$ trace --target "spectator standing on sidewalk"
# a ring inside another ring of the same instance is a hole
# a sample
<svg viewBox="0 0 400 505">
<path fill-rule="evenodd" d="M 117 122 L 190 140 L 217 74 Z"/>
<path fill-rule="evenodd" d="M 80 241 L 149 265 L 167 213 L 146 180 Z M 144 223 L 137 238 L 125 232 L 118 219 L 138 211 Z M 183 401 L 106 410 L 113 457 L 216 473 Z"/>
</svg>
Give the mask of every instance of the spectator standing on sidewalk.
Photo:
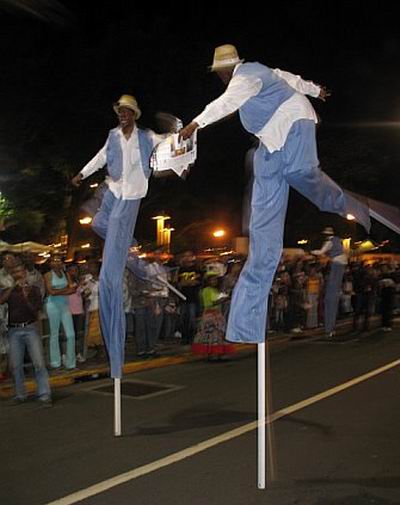
<svg viewBox="0 0 400 505">
<path fill-rule="evenodd" d="M 124 298 L 125 311 L 133 313 L 134 331 L 133 329 L 136 345 L 136 350 L 138 358 L 144 358 L 155 355 L 155 345 L 154 334 L 149 326 L 150 312 L 150 307 L 149 291 L 150 287 L 148 282 L 135 275 L 132 271 L 125 269 Z"/>
<path fill-rule="evenodd" d="M 330 266 L 330 270 L 325 291 L 325 306 L 324 317 L 325 333 L 328 338 L 333 338 L 336 334 L 335 329 L 338 310 L 339 300 L 341 292 L 343 277 L 348 261 L 341 239 L 335 235 L 333 227 L 326 227 L 322 232 L 326 237 L 321 249 L 311 251 L 312 255 L 320 256 L 324 255 L 329 256 L 331 261 Z"/>
<path fill-rule="evenodd" d="M 21 259 L 26 269 L 27 275 L 27 280 L 30 285 L 37 286 L 41 293 L 43 299 L 45 295 L 45 285 L 43 275 L 36 269 L 35 264 L 35 254 L 30 251 L 22 253 Z"/>
<path fill-rule="evenodd" d="M 292 316 L 291 326 L 292 324 L 291 332 L 297 334 L 301 334 L 306 324 L 307 312 L 310 307 L 307 297 L 306 283 L 307 279 L 303 271 L 299 271 L 293 275 L 293 282 L 290 290 L 290 294 L 292 305 L 291 307 L 292 311 L 291 318 Z"/>
<path fill-rule="evenodd" d="M 319 298 L 321 290 L 322 282 L 321 275 L 317 272 L 317 267 L 314 263 L 312 266 L 311 264 L 307 282 L 307 300 L 309 304 L 309 308 L 307 314 L 306 327 L 310 329 L 318 327 L 318 306 Z"/>
<path fill-rule="evenodd" d="M 73 320 L 75 336 L 76 360 L 81 363 L 85 361 L 84 353 L 85 355 L 85 314 L 83 302 L 83 290 L 81 283 L 79 269 L 77 265 L 70 265 L 67 270 L 71 281 L 76 287 L 76 291 L 68 296 L 69 307 Z"/>
<path fill-rule="evenodd" d="M 341 309 L 344 316 L 346 316 L 352 313 L 353 309 L 351 304 L 351 300 L 353 292 L 353 285 L 351 273 L 349 269 L 344 274 L 342 289 L 341 302 Z"/>
<path fill-rule="evenodd" d="M 363 317 L 362 331 L 367 331 L 369 327 L 369 321 L 371 314 L 371 309 L 372 305 L 371 300 L 373 298 L 374 286 L 374 280 L 370 270 L 366 269 L 362 264 L 356 264 L 353 269 L 353 285 L 354 289 L 353 302 L 353 330 L 357 332 Z"/>
<path fill-rule="evenodd" d="M 47 296 L 45 304 L 50 326 L 50 366 L 54 369 L 60 368 L 62 364 L 61 358 L 59 337 L 60 327 L 62 324 L 67 341 L 66 346 L 66 356 L 65 367 L 70 370 L 76 368 L 75 343 L 75 335 L 72 316 L 69 308 L 68 295 L 75 293 L 77 286 L 73 284 L 68 274 L 64 273 L 64 265 L 60 256 L 54 255 L 50 261 L 51 270 L 45 274 L 45 281 Z"/>
<path fill-rule="evenodd" d="M 234 287 L 239 277 L 243 264 L 243 260 L 236 260 L 229 265 L 227 272 L 222 279 L 222 291 L 228 295 L 223 303 L 222 307 L 222 311 L 226 321 L 227 322 L 229 314 L 231 298 Z"/>
<path fill-rule="evenodd" d="M 180 308 L 181 312 L 180 316 L 182 339 L 182 343 L 187 344 L 192 342 L 196 329 L 196 322 L 199 309 L 199 293 L 201 285 L 201 271 L 196 265 L 196 258 L 193 251 L 187 250 L 182 254 L 178 271 L 178 288 L 186 297 L 186 301 L 182 301 Z"/>
<path fill-rule="evenodd" d="M 86 310 L 86 320 L 85 341 L 87 349 L 87 357 L 89 358 L 94 356 L 99 359 L 104 360 L 106 359 L 106 354 L 103 340 L 101 330 L 99 312 L 99 276 L 100 266 L 98 261 L 91 261 L 88 265 L 88 273 L 85 277 L 82 284 L 85 296 Z"/>
<path fill-rule="evenodd" d="M 391 273 L 387 265 L 382 265 L 381 270 L 381 277 L 379 281 L 380 297 L 381 301 L 381 305 L 382 327 L 384 332 L 388 332 L 392 331 L 392 321 L 394 304 L 395 296 L 395 290 L 396 286 Z"/>
<path fill-rule="evenodd" d="M 5 302 L 4 304 L 0 304 L 0 380 L 4 380 L 7 378 L 8 358 L 7 360 L 8 346 L 7 332 L 8 322 L 8 306 Z M 11 270 L 16 264 L 16 257 L 11 253 L 6 252 L 1 256 L 2 266 L 0 269 L 0 290 L 12 287 L 14 284 L 14 280 L 11 274 Z"/>
<path fill-rule="evenodd" d="M 225 337 L 226 322 L 221 310 L 221 304 L 225 297 L 218 287 L 218 273 L 210 271 L 205 274 L 205 287 L 200 291 L 200 295 L 203 311 L 197 332 L 192 345 L 192 352 L 196 354 L 203 354 L 208 356 L 208 359 L 215 358 L 219 358 L 224 355 L 233 353 L 235 349 L 233 344 L 226 342 Z"/>
<path fill-rule="evenodd" d="M 152 339 L 156 345 L 159 339 L 165 340 L 164 335 L 161 335 L 162 326 L 163 326 L 165 305 L 167 305 L 169 289 L 165 284 L 168 280 L 168 271 L 161 261 L 162 250 L 156 250 L 154 254 L 150 259 L 147 265 L 146 270 L 148 277 L 154 279 L 161 278 L 164 282 L 155 282 L 149 283 L 149 302 L 148 314 L 149 318 L 148 323 L 149 330 L 154 334 Z"/>
<path fill-rule="evenodd" d="M 44 299 L 46 291 L 45 288 L 44 278 L 42 274 L 35 266 L 35 254 L 30 251 L 26 251 L 21 255 L 21 259 L 26 269 L 27 274 L 27 278 L 28 284 L 36 286 L 40 289 L 42 300 Z M 46 318 L 45 312 L 41 309 L 38 314 L 37 321 L 37 329 L 40 336 L 43 337 L 45 333 L 44 328 L 44 321 Z"/>
<path fill-rule="evenodd" d="M 15 401 L 22 404 L 27 398 L 24 381 L 24 361 L 25 349 L 27 349 L 33 365 L 35 377 L 37 384 L 37 398 L 43 405 L 51 406 L 51 394 L 48 379 L 48 373 L 46 368 L 41 339 L 37 331 L 35 323 L 38 312 L 42 305 L 42 298 L 39 288 L 28 284 L 25 265 L 19 264 L 12 269 L 12 275 L 15 283 L 13 287 L 3 290 L 0 295 L 0 303 L 7 303 L 9 308 L 8 325 L 9 351 L 15 386 Z"/>
</svg>

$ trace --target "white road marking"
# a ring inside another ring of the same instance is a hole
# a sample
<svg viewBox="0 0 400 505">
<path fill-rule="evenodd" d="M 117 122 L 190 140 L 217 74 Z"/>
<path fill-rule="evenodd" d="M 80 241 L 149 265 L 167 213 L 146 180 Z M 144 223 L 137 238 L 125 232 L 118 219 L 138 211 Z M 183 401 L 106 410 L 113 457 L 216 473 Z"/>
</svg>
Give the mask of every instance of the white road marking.
<svg viewBox="0 0 400 505">
<path fill-rule="evenodd" d="M 225 442 L 257 429 L 259 423 L 255 421 L 242 426 L 212 438 L 153 462 L 105 480 L 99 483 L 56 500 L 48 503 L 45 505 L 71 505 L 95 495 L 106 491 L 114 487 L 178 462 Z M 275 412 L 267 418 L 267 423 L 271 423 L 281 418 L 303 409 L 309 406 L 341 392 L 400 365 L 400 359 L 399 359 L 351 380 L 327 390 L 309 398 Z"/>
</svg>

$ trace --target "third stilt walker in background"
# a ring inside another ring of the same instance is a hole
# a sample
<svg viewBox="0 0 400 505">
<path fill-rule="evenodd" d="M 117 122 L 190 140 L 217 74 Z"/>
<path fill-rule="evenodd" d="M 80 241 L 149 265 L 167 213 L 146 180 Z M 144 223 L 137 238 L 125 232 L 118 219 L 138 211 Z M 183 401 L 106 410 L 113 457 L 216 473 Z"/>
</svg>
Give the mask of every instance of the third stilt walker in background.
<svg viewBox="0 0 400 505">
<path fill-rule="evenodd" d="M 329 275 L 325 291 L 324 304 L 324 323 L 326 336 L 332 339 L 335 335 L 335 328 L 339 302 L 342 286 L 343 276 L 348 262 L 348 258 L 343 246 L 342 239 L 336 236 L 332 227 L 326 227 L 321 233 L 327 237 L 321 249 L 310 251 L 315 256 L 325 255 L 331 258 Z"/>
</svg>

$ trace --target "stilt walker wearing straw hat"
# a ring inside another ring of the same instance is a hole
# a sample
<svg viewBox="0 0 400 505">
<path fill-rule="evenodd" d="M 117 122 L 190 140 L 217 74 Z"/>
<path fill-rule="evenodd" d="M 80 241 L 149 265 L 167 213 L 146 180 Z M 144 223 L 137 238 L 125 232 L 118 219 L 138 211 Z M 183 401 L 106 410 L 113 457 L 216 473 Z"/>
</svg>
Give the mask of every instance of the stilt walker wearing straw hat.
<svg viewBox="0 0 400 505">
<path fill-rule="evenodd" d="M 104 146 L 71 181 L 75 186 L 79 186 L 81 181 L 106 165 L 109 173 L 108 188 L 104 195 L 101 206 L 94 218 L 92 226 L 95 232 L 105 241 L 100 279 L 99 292 L 101 326 L 110 361 L 111 375 L 115 380 L 115 385 L 119 387 L 124 359 L 125 327 L 125 317 L 123 307 L 123 275 L 130 247 L 134 240 L 133 236 L 141 199 L 146 196 L 148 188 L 148 179 L 150 175 L 149 161 L 153 148 L 165 138 L 149 130 L 139 129 L 136 123 L 142 113 L 134 96 L 124 94 L 113 106 L 119 121 L 119 126 L 111 130 Z M 116 407 L 115 434 L 121 435 L 120 417 L 117 413 L 121 410 Z M 116 387 L 116 401 L 118 405 L 121 391 Z"/>
<path fill-rule="evenodd" d="M 215 49 L 211 71 L 216 72 L 227 86 L 226 91 L 218 98 L 206 106 L 203 112 L 179 132 L 185 140 L 198 128 L 203 128 L 238 110 L 243 127 L 258 138 L 260 143 L 254 157 L 254 181 L 251 207 L 250 236 L 250 254 L 234 291 L 226 336 L 230 341 L 253 343 L 264 341 L 266 322 L 268 293 L 282 252 L 284 223 L 290 186 L 294 188 L 316 205 L 323 211 L 336 213 L 343 216 L 350 214 L 369 231 L 370 223 L 368 207 L 346 193 L 320 169 L 317 154 L 315 131 L 317 116 L 305 94 L 324 100 L 330 95 L 326 88 L 279 69 L 271 69 L 257 62 L 249 63 L 240 58 L 234 45 L 226 44 Z"/>
<path fill-rule="evenodd" d="M 180 131 L 181 138 L 186 139 L 198 128 L 203 128 L 237 111 L 245 129 L 256 136 L 260 142 L 254 157 L 254 182 L 252 195 L 250 229 L 250 247 L 248 259 L 242 271 L 233 293 L 228 323 L 226 338 L 233 342 L 256 343 L 264 346 L 266 326 L 268 294 L 282 253 L 284 224 L 290 187 L 294 188 L 316 205 L 323 211 L 332 212 L 344 216 L 349 212 L 369 231 L 370 223 L 368 208 L 347 194 L 319 168 L 315 132 L 317 116 L 305 94 L 325 101 L 330 94 L 326 88 L 285 71 L 270 68 L 257 62 L 243 62 L 234 45 L 226 44 L 215 49 L 211 71 L 216 73 L 227 86 L 226 91 L 218 98 L 206 106 L 203 112 Z M 263 377 L 263 360 L 259 359 L 259 368 Z M 259 487 L 264 487 L 265 483 L 260 473 Z M 262 358 L 263 349 L 259 347 L 259 358 Z M 260 398 L 260 407 L 266 403 Z"/>
</svg>

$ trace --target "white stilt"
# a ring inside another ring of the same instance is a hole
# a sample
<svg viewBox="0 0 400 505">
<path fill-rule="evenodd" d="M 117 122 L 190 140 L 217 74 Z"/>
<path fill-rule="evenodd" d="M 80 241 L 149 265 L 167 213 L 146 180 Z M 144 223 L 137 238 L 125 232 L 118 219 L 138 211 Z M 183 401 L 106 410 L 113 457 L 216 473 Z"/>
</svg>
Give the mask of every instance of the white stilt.
<svg viewBox="0 0 400 505">
<path fill-rule="evenodd" d="M 114 378 L 114 436 L 121 436 L 121 378 Z"/>
<path fill-rule="evenodd" d="M 258 352 L 258 489 L 265 489 L 266 483 L 266 448 L 265 425 L 266 421 L 265 412 L 266 399 L 265 390 L 265 343 L 257 344 Z"/>
</svg>

